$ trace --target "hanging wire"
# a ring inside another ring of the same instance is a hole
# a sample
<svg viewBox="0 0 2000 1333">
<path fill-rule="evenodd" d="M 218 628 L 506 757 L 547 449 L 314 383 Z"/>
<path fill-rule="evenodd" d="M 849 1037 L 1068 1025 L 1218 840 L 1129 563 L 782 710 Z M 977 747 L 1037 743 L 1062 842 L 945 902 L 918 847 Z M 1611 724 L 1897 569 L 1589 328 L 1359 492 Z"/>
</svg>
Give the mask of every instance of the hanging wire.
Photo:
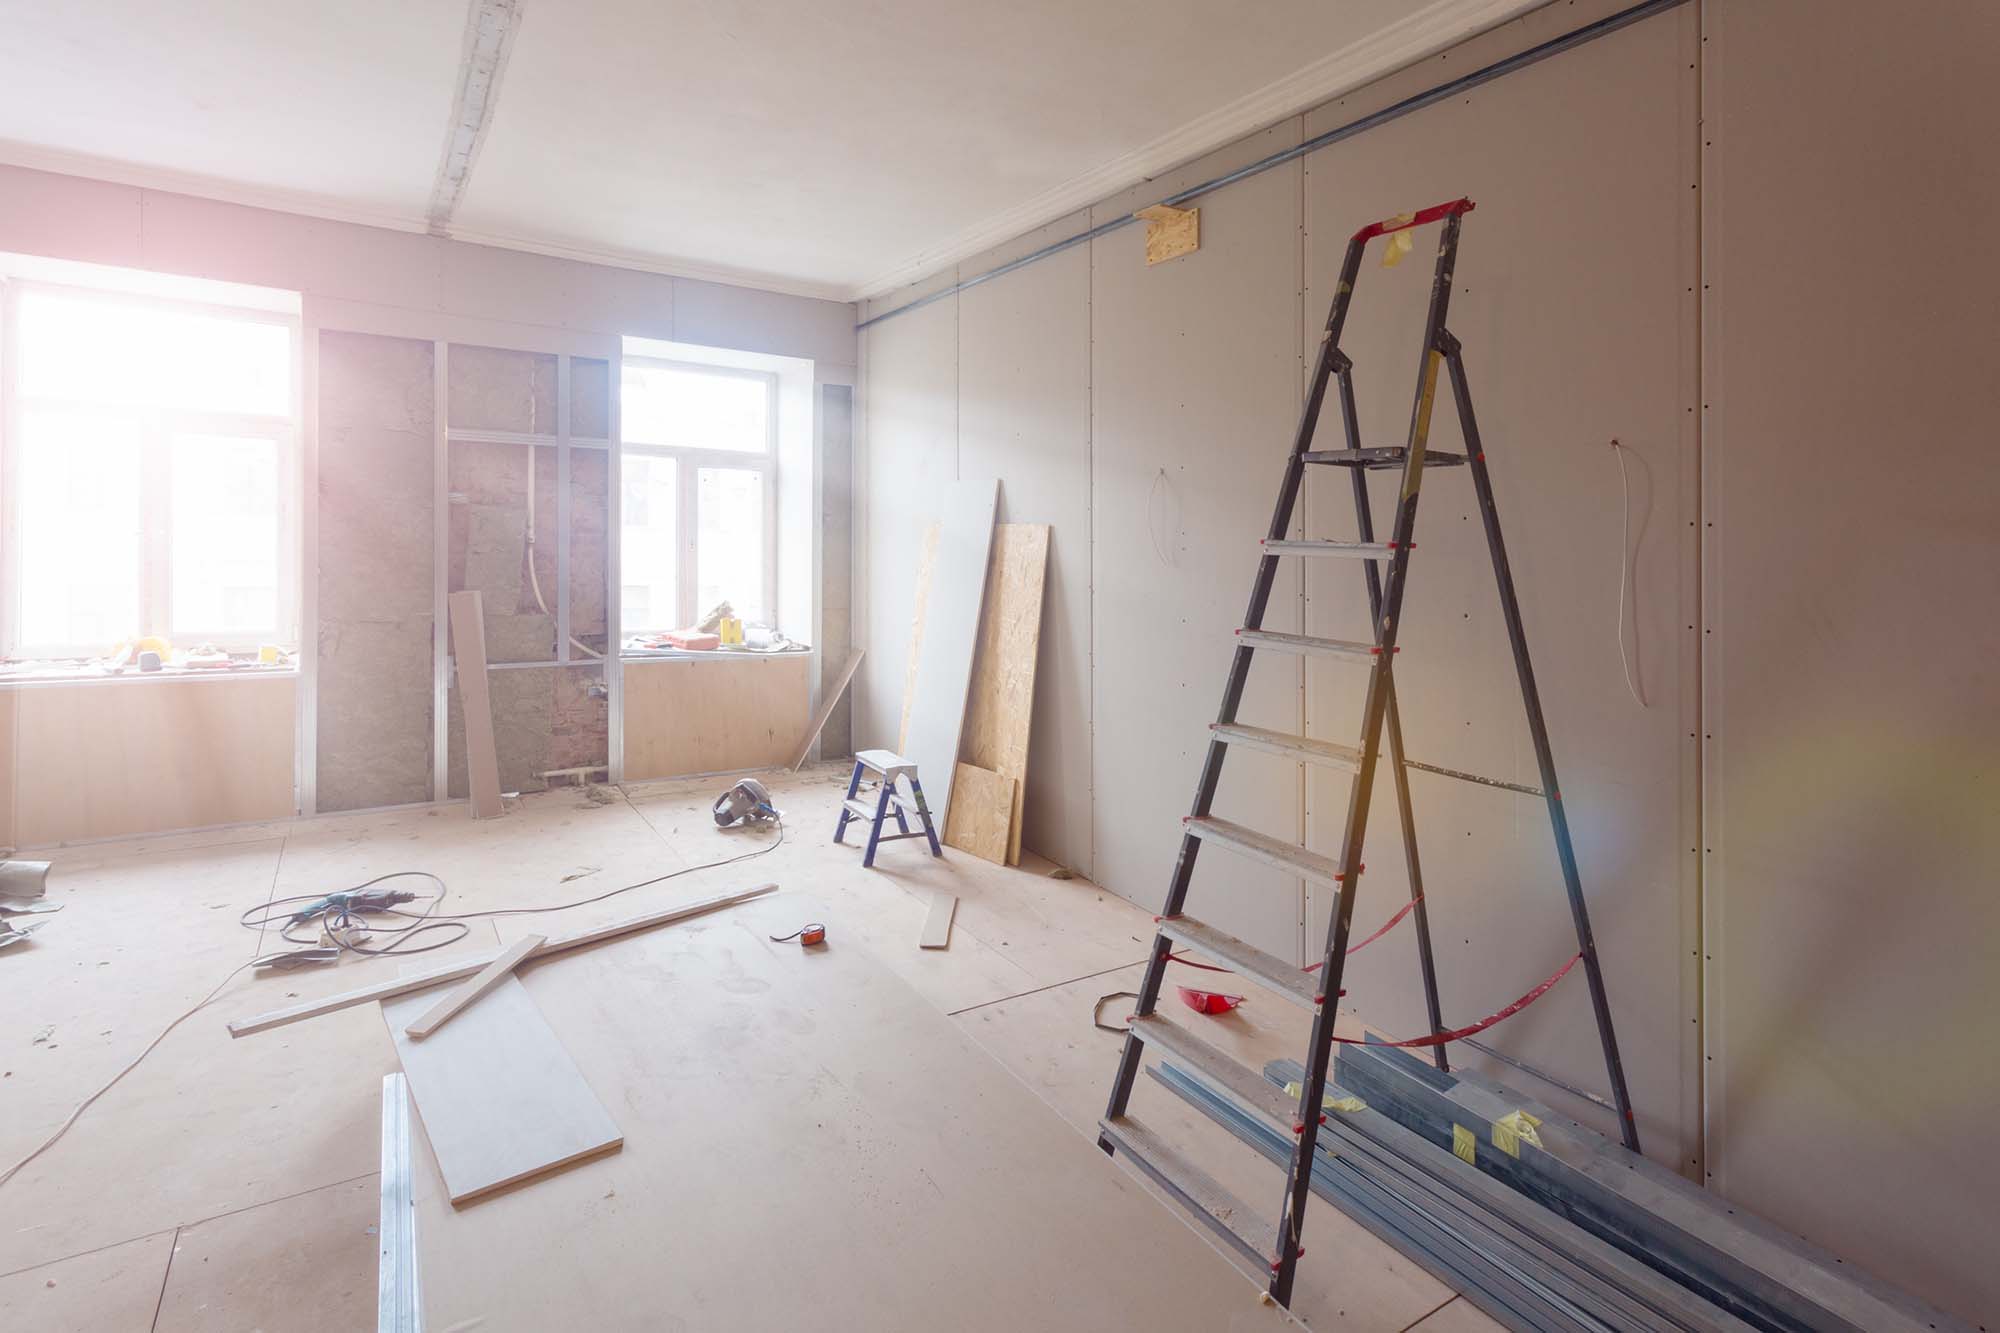
<svg viewBox="0 0 2000 1333">
<path fill-rule="evenodd" d="M 1616 632 L 1620 658 L 1628 691 L 1642 709 L 1649 707 L 1638 683 L 1633 666 L 1627 654 L 1625 629 L 1626 621 L 1627 591 L 1635 576 L 1630 539 L 1631 517 L 1631 502 L 1629 476 L 1625 458 L 1628 449 L 1615 438 L 1609 444 L 1619 464 L 1622 497 L 1621 562 Z M 1635 651 L 1637 646 L 1636 587 L 1632 589 L 1634 608 L 1633 639 Z"/>
</svg>

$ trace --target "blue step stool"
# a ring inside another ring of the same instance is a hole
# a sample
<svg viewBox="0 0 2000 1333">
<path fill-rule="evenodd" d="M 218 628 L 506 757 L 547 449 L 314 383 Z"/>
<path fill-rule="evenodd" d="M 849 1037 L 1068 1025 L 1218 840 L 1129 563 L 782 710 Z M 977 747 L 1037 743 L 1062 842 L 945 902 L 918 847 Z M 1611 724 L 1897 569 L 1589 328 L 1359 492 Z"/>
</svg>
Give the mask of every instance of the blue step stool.
<svg viewBox="0 0 2000 1333">
<path fill-rule="evenodd" d="M 871 869 L 879 843 L 919 837 L 927 839 L 932 856 L 941 857 L 941 847 L 918 778 L 917 765 L 892 752 L 876 749 L 856 752 L 854 769 L 833 840 L 839 844 L 850 821 L 868 821 L 870 830 L 862 865 Z M 880 776 L 879 796 L 873 808 L 857 797 L 862 780 L 870 771 Z M 897 778 L 907 777 L 912 798 L 905 798 L 897 789 Z M 885 836 L 883 830 L 885 819 L 893 818 L 901 832 Z M 921 827 L 913 832 L 904 813 L 915 816 Z"/>
</svg>

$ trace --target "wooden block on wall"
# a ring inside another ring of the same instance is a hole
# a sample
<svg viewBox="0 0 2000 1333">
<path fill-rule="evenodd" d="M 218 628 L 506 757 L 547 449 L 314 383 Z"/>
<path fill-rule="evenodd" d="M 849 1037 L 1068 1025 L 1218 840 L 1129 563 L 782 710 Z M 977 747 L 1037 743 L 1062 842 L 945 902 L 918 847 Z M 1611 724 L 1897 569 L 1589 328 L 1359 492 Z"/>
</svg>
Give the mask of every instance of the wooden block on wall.
<svg viewBox="0 0 2000 1333">
<path fill-rule="evenodd" d="M 997 864 L 1006 864 L 1010 831 L 1013 827 L 1019 783 L 1015 779 L 962 762 L 956 766 L 952 802 L 948 813 L 943 840 L 950 845 Z"/>
</svg>

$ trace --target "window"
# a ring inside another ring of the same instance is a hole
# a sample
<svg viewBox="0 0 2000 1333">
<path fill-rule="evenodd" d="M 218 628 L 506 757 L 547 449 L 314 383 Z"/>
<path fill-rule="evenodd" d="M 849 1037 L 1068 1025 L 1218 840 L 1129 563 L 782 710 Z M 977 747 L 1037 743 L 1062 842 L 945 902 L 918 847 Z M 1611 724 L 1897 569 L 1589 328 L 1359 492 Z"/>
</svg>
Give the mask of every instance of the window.
<svg viewBox="0 0 2000 1333">
<path fill-rule="evenodd" d="M 286 316 L 25 283 L 7 288 L 4 439 L 6 527 L 5 648 L 10 657 L 92 657 L 147 636 L 165 637 L 177 650 L 210 646 L 237 653 L 295 638 L 292 507 L 295 444 L 294 325 Z"/>
<path fill-rule="evenodd" d="M 693 625 L 723 600 L 746 622 L 770 623 L 775 615 L 776 376 L 766 373 L 629 356 L 624 362 L 621 401 L 620 581 L 622 630 L 627 634 L 649 634 Z"/>
</svg>

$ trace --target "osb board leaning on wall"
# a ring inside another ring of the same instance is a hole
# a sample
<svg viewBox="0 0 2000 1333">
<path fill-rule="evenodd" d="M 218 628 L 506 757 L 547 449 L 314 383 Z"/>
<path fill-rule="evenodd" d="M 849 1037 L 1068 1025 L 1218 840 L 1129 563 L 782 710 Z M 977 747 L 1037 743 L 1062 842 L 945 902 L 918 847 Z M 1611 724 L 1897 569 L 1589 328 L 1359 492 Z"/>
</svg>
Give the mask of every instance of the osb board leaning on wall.
<svg viewBox="0 0 2000 1333">
<path fill-rule="evenodd" d="M 0 691 L 0 706 L 12 714 L 14 740 L 11 759 L 15 843 L 22 847 L 287 817 L 294 812 L 295 676 L 222 679 L 157 680 L 41 685 Z"/>
<path fill-rule="evenodd" d="M 811 653 L 766 656 L 687 657 L 648 662 L 627 661 L 623 666 L 625 775 L 629 781 L 774 766 L 788 763 L 809 719 Z"/>
</svg>

